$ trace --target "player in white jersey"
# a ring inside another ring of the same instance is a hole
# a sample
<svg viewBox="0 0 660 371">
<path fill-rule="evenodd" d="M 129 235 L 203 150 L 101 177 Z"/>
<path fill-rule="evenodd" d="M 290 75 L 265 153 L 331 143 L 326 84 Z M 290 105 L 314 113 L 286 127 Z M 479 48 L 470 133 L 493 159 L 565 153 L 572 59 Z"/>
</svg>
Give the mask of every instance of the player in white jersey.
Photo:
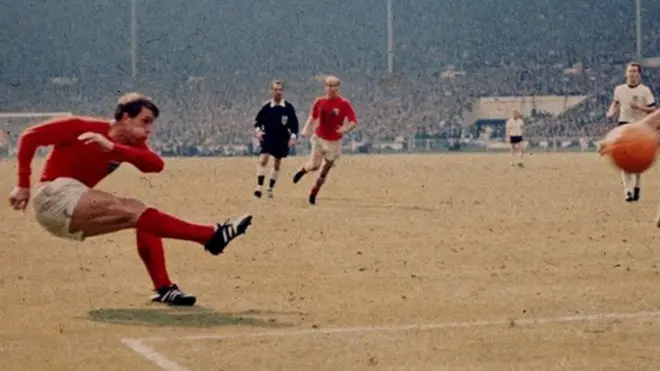
<svg viewBox="0 0 660 371">
<path fill-rule="evenodd" d="M 654 111 L 656 102 L 652 91 L 645 85 L 641 83 L 642 67 L 639 63 L 629 63 L 626 69 L 626 83 L 619 85 L 614 89 L 613 99 L 606 116 L 611 119 L 618 117 L 618 126 L 641 121 L 650 113 Z M 640 197 L 640 174 L 629 174 L 622 171 L 622 181 L 627 202 L 631 202 L 638 201 Z"/>
<path fill-rule="evenodd" d="M 510 144 L 511 148 L 512 161 L 511 165 L 515 167 L 516 163 L 519 167 L 523 167 L 523 156 L 524 152 L 523 143 L 523 134 L 524 122 L 521 114 L 518 110 L 513 112 L 513 117 L 509 118 L 506 123 L 506 131 L 505 135 L 506 139 Z M 516 155 L 517 157 L 517 163 L 516 160 Z"/>
<path fill-rule="evenodd" d="M 647 125 L 654 129 L 656 132 L 660 131 L 660 110 L 654 110 L 653 112 L 644 117 L 641 121 L 633 123 L 630 125 L 641 126 L 645 126 Z M 607 152 L 607 147 L 609 143 L 605 141 L 599 142 L 599 153 L 602 155 Z M 656 215 L 656 226 L 660 229 L 660 206 Z"/>
</svg>

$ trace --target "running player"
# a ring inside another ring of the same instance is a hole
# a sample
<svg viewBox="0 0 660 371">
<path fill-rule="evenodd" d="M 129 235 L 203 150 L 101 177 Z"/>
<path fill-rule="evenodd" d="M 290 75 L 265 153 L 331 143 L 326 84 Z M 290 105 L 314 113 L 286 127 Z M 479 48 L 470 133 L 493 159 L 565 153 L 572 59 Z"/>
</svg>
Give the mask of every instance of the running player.
<svg viewBox="0 0 660 371">
<path fill-rule="evenodd" d="M 282 82 L 277 80 L 271 83 L 271 99 L 264 104 L 258 113 L 255 119 L 255 134 L 260 141 L 261 153 L 258 161 L 257 176 L 257 186 L 254 192 L 255 197 L 261 198 L 265 177 L 266 167 L 271 156 L 274 160 L 273 167 L 270 176 L 267 192 L 269 198 L 273 198 L 273 189 L 276 183 L 280 169 L 282 160 L 288 156 L 290 147 L 294 146 L 298 134 L 299 126 L 298 120 L 294 106 L 290 102 L 283 100 L 283 95 L 284 87 Z"/>
<path fill-rule="evenodd" d="M 327 95 L 317 98 L 312 107 L 310 115 L 303 129 L 303 135 L 308 137 L 314 129 L 314 133 L 311 137 L 312 150 L 309 158 L 296 173 L 293 178 L 293 183 L 298 183 L 306 173 L 322 169 L 309 195 L 308 202 L 314 206 L 319 191 L 324 183 L 330 170 L 341 154 L 341 143 L 343 136 L 358 127 L 354 109 L 349 101 L 340 96 L 339 92 L 340 86 L 340 80 L 334 76 L 328 76 L 325 80 L 325 86 Z M 344 125 L 347 119 L 348 124 Z"/>
<path fill-rule="evenodd" d="M 93 187 L 124 162 L 131 164 L 144 173 L 157 173 L 163 171 L 164 163 L 160 156 L 148 148 L 147 141 L 155 121 L 159 114 L 159 109 L 150 98 L 136 93 L 130 93 L 120 98 L 116 108 L 113 122 L 89 117 L 72 117 L 56 119 L 26 129 L 20 137 L 18 147 L 18 185 L 10 194 L 9 201 L 15 210 L 25 210 L 30 199 L 31 162 L 38 147 L 52 145 L 53 149 L 46 161 L 33 201 L 33 205 L 38 223 L 54 236 L 77 241 L 126 229 L 135 229 L 139 254 L 142 259 L 153 282 L 156 293 L 151 300 L 155 302 L 187 306 L 195 304 L 196 297 L 183 293 L 169 278 L 166 270 L 162 239 L 167 238 L 196 242 L 213 255 L 221 254 L 225 248 L 234 238 L 245 233 L 253 218 L 248 214 L 233 221 L 215 225 L 194 224 L 162 212 L 135 199 L 118 197 Z"/>
<path fill-rule="evenodd" d="M 613 96 L 613 100 L 607 113 L 608 118 L 613 119 L 618 116 L 618 126 L 640 121 L 648 114 L 655 110 L 655 99 L 653 94 L 649 88 L 641 82 L 642 70 L 642 66 L 637 63 L 629 63 L 626 69 L 626 83 L 616 86 Z M 641 174 L 629 174 L 622 171 L 621 173 L 626 202 L 634 202 L 640 200 L 640 182 Z"/>
<path fill-rule="evenodd" d="M 648 125 L 657 131 L 660 131 L 660 110 L 656 110 L 651 113 L 645 116 L 641 121 L 628 124 L 631 125 Z M 603 140 L 604 141 L 599 142 L 598 150 L 601 155 L 604 155 L 607 151 L 608 142 Z M 660 228 L 660 209 L 659 207 L 656 217 L 655 221 L 658 228 Z"/>
<path fill-rule="evenodd" d="M 521 113 L 518 111 L 514 111 L 512 117 L 508 119 L 505 126 L 506 134 L 506 140 L 510 143 L 511 149 L 512 161 L 511 165 L 515 167 L 516 163 L 519 167 L 523 167 L 523 161 L 524 151 L 522 141 L 523 143 L 523 132 L 524 122 Z"/>
</svg>

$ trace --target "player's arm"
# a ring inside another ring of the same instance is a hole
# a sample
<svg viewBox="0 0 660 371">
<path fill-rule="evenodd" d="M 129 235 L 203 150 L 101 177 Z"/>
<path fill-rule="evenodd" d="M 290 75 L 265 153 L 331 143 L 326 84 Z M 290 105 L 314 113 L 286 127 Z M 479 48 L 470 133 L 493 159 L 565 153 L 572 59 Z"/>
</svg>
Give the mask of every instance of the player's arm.
<svg viewBox="0 0 660 371">
<path fill-rule="evenodd" d="M 310 114 L 304 126 L 302 131 L 302 135 L 306 137 L 310 136 L 315 129 L 317 124 L 318 124 L 318 120 L 320 116 L 320 101 L 321 100 L 317 99 L 312 106 Z"/>
<path fill-rule="evenodd" d="M 655 106 L 643 106 L 639 108 L 641 110 L 648 114 L 654 112 L 656 110 Z"/>
<path fill-rule="evenodd" d="M 647 88 L 645 94 L 645 102 L 647 102 L 647 106 L 639 105 L 638 105 L 637 109 L 642 111 L 648 114 L 654 112 L 656 109 L 656 103 L 655 98 L 653 94 L 649 88 Z"/>
<path fill-rule="evenodd" d="M 56 118 L 28 128 L 22 132 L 18 140 L 17 158 L 18 166 L 18 186 L 21 188 L 30 188 L 31 164 L 37 149 L 40 147 L 67 143 L 77 141 L 77 137 L 82 133 L 89 131 L 93 131 L 100 124 L 107 124 L 106 122 L 99 120 L 76 117 L 70 117 L 66 118 Z"/>
<path fill-rule="evenodd" d="M 616 117 L 619 113 L 620 107 L 620 103 L 617 101 L 612 101 L 607 112 L 607 118 L 612 119 Z"/>
<path fill-rule="evenodd" d="M 268 105 L 264 105 L 259 111 L 256 116 L 254 122 L 254 126 L 255 134 L 257 137 L 261 137 L 265 133 L 264 122 L 264 111 L 267 106 Z"/>
<path fill-rule="evenodd" d="M 660 110 L 654 110 L 653 112 L 648 115 L 638 123 L 641 125 L 646 124 L 651 126 L 652 127 L 656 130 L 660 130 Z"/>
<path fill-rule="evenodd" d="M 299 133 L 299 122 L 295 108 L 292 104 L 289 104 L 290 113 L 289 118 L 289 120 L 287 124 L 290 134 L 291 134 L 289 139 L 294 140 L 298 137 Z"/>
<path fill-rule="evenodd" d="M 143 173 L 158 173 L 164 170 L 164 161 L 158 154 L 151 149 L 145 141 L 134 147 L 118 143 L 114 143 L 112 152 L 117 155 L 120 161 L 130 163 Z"/>
<path fill-rule="evenodd" d="M 347 101 L 346 104 L 346 118 L 348 122 L 347 124 L 343 126 L 339 129 L 340 133 L 344 134 L 349 133 L 354 130 L 357 126 L 357 121 L 355 111 L 351 103 Z"/>
<path fill-rule="evenodd" d="M 654 102 L 653 105 L 647 105 L 647 106 L 633 102 L 631 105 L 634 108 L 640 111 L 644 112 L 648 114 L 653 112 L 656 110 Z"/>
<path fill-rule="evenodd" d="M 619 113 L 620 109 L 620 101 L 618 95 L 618 88 L 615 88 L 612 101 L 607 112 L 606 116 L 608 119 L 612 119 L 616 117 Z"/>
</svg>

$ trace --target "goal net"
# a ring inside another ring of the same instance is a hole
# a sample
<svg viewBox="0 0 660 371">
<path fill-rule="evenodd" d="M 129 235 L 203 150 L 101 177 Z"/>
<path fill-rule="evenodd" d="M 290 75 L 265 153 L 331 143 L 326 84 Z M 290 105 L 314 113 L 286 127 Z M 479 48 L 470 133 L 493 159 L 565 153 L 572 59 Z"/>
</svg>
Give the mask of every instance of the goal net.
<svg viewBox="0 0 660 371">
<path fill-rule="evenodd" d="M 22 131 L 29 126 L 37 124 L 40 122 L 59 117 L 66 117 L 74 115 L 70 112 L 0 112 L 0 154 L 4 156 L 14 156 L 16 153 L 16 147 L 18 139 Z M 42 148 L 37 151 L 37 156 L 42 156 L 47 153 L 47 149 Z"/>
</svg>

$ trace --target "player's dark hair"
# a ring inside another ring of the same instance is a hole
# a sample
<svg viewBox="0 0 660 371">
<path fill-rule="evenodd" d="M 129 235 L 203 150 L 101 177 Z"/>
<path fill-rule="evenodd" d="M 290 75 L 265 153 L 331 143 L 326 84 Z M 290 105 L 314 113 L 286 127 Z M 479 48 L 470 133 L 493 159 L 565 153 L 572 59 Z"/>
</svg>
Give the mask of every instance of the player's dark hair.
<svg viewBox="0 0 660 371">
<path fill-rule="evenodd" d="M 158 118 L 159 114 L 159 109 L 157 106 L 150 98 L 142 96 L 138 96 L 135 98 L 124 101 L 120 101 L 117 105 L 115 111 L 114 117 L 116 121 L 120 121 L 125 112 L 130 118 L 136 117 L 142 110 L 144 108 L 151 110 L 153 113 L 155 118 Z"/>
<path fill-rule="evenodd" d="M 642 66 L 641 64 L 636 62 L 633 62 L 628 65 L 631 66 L 632 66 L 637 68 L 640 75 L 642 74 L 643 70 L 642 71 Z"/>
</svg>

